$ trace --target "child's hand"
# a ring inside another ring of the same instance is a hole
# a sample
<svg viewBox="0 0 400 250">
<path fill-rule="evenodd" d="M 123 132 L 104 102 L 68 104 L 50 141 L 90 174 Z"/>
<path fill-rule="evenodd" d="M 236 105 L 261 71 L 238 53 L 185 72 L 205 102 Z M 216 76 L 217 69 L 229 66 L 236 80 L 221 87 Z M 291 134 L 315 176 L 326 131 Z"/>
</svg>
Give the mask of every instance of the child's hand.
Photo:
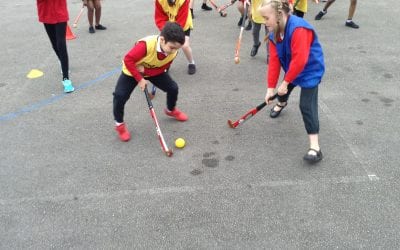
<svg viewBox="0 0 400 250">
<path fill-rule="evenodd" d="M 287 94 L 288 90 L 287 86 L 288 86 L 289 83 L 285 81 L 282 81 L 282 82 L 278 89 L 278 94 L 279 96 L 283 96 L 283 95 Z"/>
<path fill-rule="evenodd" d="M 268 104 L 271 102 L 273 101 L 269 99 L 273 96 L 274 96 L 274 88 L 268 88 L 265 98 L 265 102 Z"/>
<path fill-rule="evenodd" d="M 143 92 L 147 84 L 147 79 L 146 81 L 143 77 L 138 83 L 138 85 L 141 89 Z"/>
<path fill-rule="evenodd" d="M 87 6 L 87 0 L 81 0 L 83 1 L 83 5 L 86 6 Z"/>
</svg>

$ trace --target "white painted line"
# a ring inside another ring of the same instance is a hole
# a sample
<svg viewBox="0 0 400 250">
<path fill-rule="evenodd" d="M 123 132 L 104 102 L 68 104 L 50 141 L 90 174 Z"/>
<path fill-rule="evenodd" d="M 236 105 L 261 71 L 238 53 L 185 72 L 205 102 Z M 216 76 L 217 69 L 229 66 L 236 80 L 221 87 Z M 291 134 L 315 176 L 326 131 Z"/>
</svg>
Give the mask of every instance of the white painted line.
<svg viewBox="0 0 400 250">
<path fill-rule="evenodd" d="M 123 190 L 112 192 L 98 192 L 72 195 L 72 194 L 49 196 L 26 197 L 14 199 L 0 199 L 0 205 L 13 205 L 22 203 L 43 202 L 59 202 L 72 201 L 76 197 L 80 200 L 95 200 L 112 199 L 129 196 L 138 196 L 147 195 L 151 196 L 155 195 L 172 194 L 184 194 L 200 192 L 208 192 L 228 190 L 245 190 L 250 188 L 254 189 L 267 187 L 274 188 L 296 186 L 305 186 L 316 187 L 334 184 L 341 184 L 362 183 L 374 181 L 375 182 L 381 180 L 375 175 L 370 175 L 366 176 L 347 176 L 332 178 L 324 178 L 308 180 L 285 180 L 269 181 L 258 183 L 250 183 L 214 186 L 191 186 L 169 187 L 165 187 L 142 189 Z"/>
</svg>

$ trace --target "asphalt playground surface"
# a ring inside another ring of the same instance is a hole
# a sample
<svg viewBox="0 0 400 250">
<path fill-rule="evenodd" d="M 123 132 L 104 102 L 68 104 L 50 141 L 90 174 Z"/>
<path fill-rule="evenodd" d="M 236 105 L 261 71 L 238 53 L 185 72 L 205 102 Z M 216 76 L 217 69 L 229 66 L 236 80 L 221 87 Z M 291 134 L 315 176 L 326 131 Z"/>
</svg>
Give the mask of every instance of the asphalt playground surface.
<svg viewBox="0 0 400 250">
<path fill-rule="evenodd" d="M 316 29 L 325 54 L 326 72 L 319 91 L 320 141 L 324 159 L 319 164 L 311 166 L 303 162 L 302 157 L 309 145 L 299 110 L 299 90 L 294 91 L 288 106 L 276 120 L 268 117 L 269 106 L 235 130 L 228 128 L 227 119 L 236 119 L 263 101 L 265 93 L 266 51 L 262 47 L 254 59 L 249 56 L 252 44 L 251 32 L 246 31 L 243 38 L 240 65 L 234 65 L 234 45 L 239 34 L 238 13 L 235 6 L 230 7 L 226 18 L 200 9 L 201 1 L 196 1 L 192 48 L 198 71 L 194 76 L 187 75 L 186 60 L 181 52 L 169 71 L 180 87 L 178 106 L 189 115 L 189 121 L 181 124 L 165 116 L 162 111 L 165 105 L 165 94 L 159 91 L 153 102 L 163 134 L 171 148 L 176 137 L 184 137 L 187 144 L 184 149 L 175 149 L 173 157 L 169 158 L 162 153 L 143 93 L 136 89 L 127 105 L 125 118 L 133 139 L 125 144 L 119 141 L 113 128 L 112 95 L 120 71 L 121 59 L 138 38 L 158 33 L 153 20 L 153 1 L 144 0 L 126 1 L 119 0 L 103 1 L 102 23 L 109 28 L 89 35 L 86 12 L 73 32 L 78 38 L 68 42 L 71 76 L 76 92 L 63 95 L 59 65 L 43 27 L 37 20 L 36 1 L 1 1 L 2 29 L 0 67 L 0 249 L 361 249 L 400 249 L 399 147 L 400 127 L 399 55 L 400 21 L 395 0 L 381 1 L 359 1 L 354 21 L 362 27 L 357 30 L 344 27 L 349 1 L 337 1 L 321 21 L 313 21 L 314 17 L 323 6 L 310 3 L 306 18 Z M 81 0 L 68 1 L 71 25 L 81 6 Z M 25 75 L 32 69 L 40 69 L 45 75 L 29 80 Z"/>
</svg>

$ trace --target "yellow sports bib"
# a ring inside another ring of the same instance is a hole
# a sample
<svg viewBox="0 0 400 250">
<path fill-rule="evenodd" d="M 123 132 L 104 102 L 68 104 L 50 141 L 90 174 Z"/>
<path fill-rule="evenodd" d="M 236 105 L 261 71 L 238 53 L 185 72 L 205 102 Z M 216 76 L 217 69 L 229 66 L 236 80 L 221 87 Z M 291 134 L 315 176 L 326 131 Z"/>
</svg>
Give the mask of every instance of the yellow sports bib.
<svg viewBox="0 0 400 250">
<path fill-rule="evenodd" d="M 177 51 L 174 53 L 167 56 L 163 59 L 159 60 L 157 56 L 157 45 L 158 37 L 159 36 L 155 35 L 153 36 L 149 36 L 139 40 L 140 41 L 144 41 L 146 44 L 146 56 L 136 63 L 138 69 L 143 68 L 159 68 L 167 64 L 173 60 L 177 55 Z M 122 71 L 128 76 L 132 76 L 132 75 L 126 67 L 125 63 L 123 63 Z"/>
</svg>

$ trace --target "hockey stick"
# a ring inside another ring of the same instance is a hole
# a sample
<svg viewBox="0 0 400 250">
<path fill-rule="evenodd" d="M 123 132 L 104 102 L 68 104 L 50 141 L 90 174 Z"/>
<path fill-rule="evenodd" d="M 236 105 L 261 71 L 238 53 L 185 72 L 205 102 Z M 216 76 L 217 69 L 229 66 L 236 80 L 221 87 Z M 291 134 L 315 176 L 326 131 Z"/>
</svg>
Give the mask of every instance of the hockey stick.
<svg viewBox="0 0 400 250">
<path fill-rule="evenodd" d="M 221 10 L 220 9 L 215 3 L 213 0 L 209 0 L 210 3 L 215 9 L 222 17 L 226 17 L 227 15 L 227 13 L 225 11 Z"/>
<path fill-rule="evenodd" d="M 144 90 L 144 91 L 148 105 L 150 112 L 151 117 L 152 117 L 155 124 L 157 133 L 163 152 L 169 157 L 170 157 L 173 155 L 173 151 L 170 149 L 168 147 L 163 136 L 160 128 L 159 125 L 151 100 L 148 93 L 147 84 Z"/>
<path fill-rule="evenodd" d="M 235 64 L 239 64 L 240 60 L 240 49 L 243 32 L 245 24 L 247 17 L 248 8 L 249 4 L 247 0 L 245 0 L 244 3 L 244 12 L 242 24 L 240 29 L 240 33 L 238 39 L 236 43 L 235 53 L 235 57 L 234 58 Z"/>
<path fill-rule="evenodd" d="M 235 128 L 241 124 L 242 123 L 254 116 L 257 112 L 264 108 L 267 104 L 265 101 L 264 102 L 249 111 L 238 120 L 234 122 L 233 122 L 230 120 L 228 120 L 228 123 L 229 127 L 234 128 Z M 275 99 L 277 96 L 277 94 L 273 95 L 275 96 L 270 97 L 270 101 Z"/>
<path fill-rule="evenodd" d="M 83 4 L 82 8 L 81 8 L 79 13 L 75 19 L 73 25 L 74 28 L 76 28 L 82 14 L 84 10 L 84 6 L 85 7 Z"/>
<path fill-rule="evenodd" d="M 221 5 L 218 9 L 218 12 L 223 11 L 235 3 L 237 0 L 231 0 L 230 2 L 222 6 Z"/>
</svg>

